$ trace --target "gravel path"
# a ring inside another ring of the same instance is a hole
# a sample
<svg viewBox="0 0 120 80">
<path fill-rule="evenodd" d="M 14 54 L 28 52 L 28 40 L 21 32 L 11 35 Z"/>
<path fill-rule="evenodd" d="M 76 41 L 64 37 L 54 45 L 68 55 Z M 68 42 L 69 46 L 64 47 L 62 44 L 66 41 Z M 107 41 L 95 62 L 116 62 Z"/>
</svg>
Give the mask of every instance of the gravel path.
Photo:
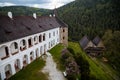
<svg viewBox="0 0 120 80">
<path fill-rule="evenodd" d="M 53 60 L 52 55 L 51 57 L 50 53 L 47 53 L 46 61 L 46 65 L 42 70 L 43 73 L 47 73 L 49 75 L 48 78 L 50 80 L 65 80 L 64 76 L 63 76 L 62 72 L 58 71 L 56 67 L 56 64 Z"/>
</svg>

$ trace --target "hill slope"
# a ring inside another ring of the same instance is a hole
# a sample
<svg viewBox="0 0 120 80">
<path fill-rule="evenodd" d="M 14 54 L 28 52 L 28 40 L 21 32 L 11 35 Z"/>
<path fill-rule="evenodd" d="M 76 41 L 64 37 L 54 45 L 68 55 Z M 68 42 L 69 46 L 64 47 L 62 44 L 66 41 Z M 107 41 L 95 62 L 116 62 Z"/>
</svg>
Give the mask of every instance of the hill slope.
<svg viewBox="0 0 120 80">
<path fill-rule="evenodd" d="M 63 19 L 65 23 L 66 22 L 69 26 L 69 38 L 73 40 L 79 40 L 82 36 L 87 35 L 91 37 L 89 38 L 92 38 L 96 36 L 96 35 L 103 36 L 103 35 L 106 30 L 106 29 L 119 30 L 120 30 L 120 5 L 119 7 L 120 1 L 118 0 L 77 0 L 75 1 L 70 3 L 58 9 L 58 13 L 61 19 Z"/>
<path fill-rule="evenodd" d="M 8 11 L 10 11 L 15 15 L 32 15 L 33 13 L 37 13 L 38 16 L 43 15 L 48 15 L 49 13 L 50 11 L 51 13 L 51 10 L 45 9 L 36 8 L 23 6 L 10 6 L 8 7 L 0 7 L 0 14 L 5 15 L 6 15 Z"/>
</svg>

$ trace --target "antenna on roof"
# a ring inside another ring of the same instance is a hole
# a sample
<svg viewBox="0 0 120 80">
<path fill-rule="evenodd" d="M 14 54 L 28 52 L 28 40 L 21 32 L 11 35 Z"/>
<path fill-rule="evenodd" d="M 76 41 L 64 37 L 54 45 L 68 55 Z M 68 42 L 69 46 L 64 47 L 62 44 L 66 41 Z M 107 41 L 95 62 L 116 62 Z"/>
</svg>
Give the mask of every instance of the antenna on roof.
<svg viewBox="0 0 120 80">
<path fill-rule="evenodd" d="M 13 12 L 8 12 L 8 17 L 12 19 L 13 18 L 12 13 Z"/>
<path fill-rule="evenodd" d="M 55 7 L 53 11 L 53 17 L 58 17 L 57 13 L 56 4 Z"/>
<path fill-rule="evenodd" d="M 33 13 L 33 16 L 36 20 L 37 16 L 36 13 Z"/>
</svg>

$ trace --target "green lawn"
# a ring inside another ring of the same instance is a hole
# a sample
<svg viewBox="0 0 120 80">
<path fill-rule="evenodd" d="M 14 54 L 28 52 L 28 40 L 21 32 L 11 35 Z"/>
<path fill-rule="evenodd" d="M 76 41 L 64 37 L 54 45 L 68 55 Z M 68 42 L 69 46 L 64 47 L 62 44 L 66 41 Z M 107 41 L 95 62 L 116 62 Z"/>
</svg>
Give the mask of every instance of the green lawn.
<svg viewBox="0 0 120 80">
<path fill-rule="evenodd" d="M 99 59 L 97 58 L 92 60 L 95 62 L 98 66 L 99 64 L 99 68 L 100 66 L 105 72 L 107 74 L 114 80 L 120 80 L 117 70 L 116 72 L 111 66 L 106 63 L 101 60 L 103 59 Z"/>
<path fill-rule="evenodd" d="M 43 74 L 41 71 L 41 70 L 45 65 L 45 61 L 44 61 L 40 58 L 37 59 L 23 69 L 9 79 L 10 80 L 49 80 L 47 78 L 47 74 Z"/>
<path fill-rule="evenodd" d="M 112 77 L 108 75 L 105 70 L 101 69 L 103 68 L 98 65 L 100 64 L 97 64 L 90 58 L 85 54 L 87 53 L 84 53 L 81 49 L 79 44 L 77 43 L 69 42 L 69 47 L 73 49 L 75 52 L 75 53 L 79 53 L 78 52 L 85 58 L 87 58 L 85 59 L 89 62 L 90 66 L 90 74 L 95 76 L 97 79 L 104 80 L 114 80 L 111 78 Z"/>
<path fill-rule="evenodd" d="M 87 53 L 84 53 L 81 49 L 79 44 L 74 42 L 69 42 L 69 43 L 68 47 L 73 49 L 75 53 L 79 53 L 85 58 L 87 58 L 85 59 L 89 62 L 90 66 L 90 74 L 96 77 L 97 79 L 102 80 L 113 80 L 113 78 L 108 74 L 106 72 L 103 68 L 98 65 L 100 64 L 97 64 L 90 58 L 85 54 Z M 58 69 L 62 70 L 61 71 L 65 70 L 65 68 L 62 63 L 61 60 L 60 56 L 61 58 L 61 50 L 65 47 L 61 44 L 58 45 L 54 47 L 54 48 L 50 50 L 50 52 L 52 55 L 54 59 L 54 60 L 57 64 Z"/>
</svg>

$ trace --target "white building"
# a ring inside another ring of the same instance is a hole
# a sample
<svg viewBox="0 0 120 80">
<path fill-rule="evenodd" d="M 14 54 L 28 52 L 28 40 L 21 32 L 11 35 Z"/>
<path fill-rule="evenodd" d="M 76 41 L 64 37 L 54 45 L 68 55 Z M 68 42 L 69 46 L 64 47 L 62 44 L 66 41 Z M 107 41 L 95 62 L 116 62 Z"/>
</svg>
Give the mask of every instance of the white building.
<svg viewBox="0 0 120 80">
<path fill-rule="evenodd" d="M 0 16 L 0 80 L 4 80 L 7 79 L 13 75 L 24 67 L 28 65 L 26 64 L 29 64 L 37 58 L 41 56 L 43 55 L 41 54 L 45 54 L 45 52 L 49 50 L 56 45 L 60 43 L 67 45 L 68 35 L 68 30 L 67 25 L 60 20 L 59 19 L 58 17 L 52 16 L 36 16 L 36 14 L 33 14 L 33 16 L 12 16 L 12 12 L 11 14 L 9 11 L 8 16 Z"/>
</svg>

